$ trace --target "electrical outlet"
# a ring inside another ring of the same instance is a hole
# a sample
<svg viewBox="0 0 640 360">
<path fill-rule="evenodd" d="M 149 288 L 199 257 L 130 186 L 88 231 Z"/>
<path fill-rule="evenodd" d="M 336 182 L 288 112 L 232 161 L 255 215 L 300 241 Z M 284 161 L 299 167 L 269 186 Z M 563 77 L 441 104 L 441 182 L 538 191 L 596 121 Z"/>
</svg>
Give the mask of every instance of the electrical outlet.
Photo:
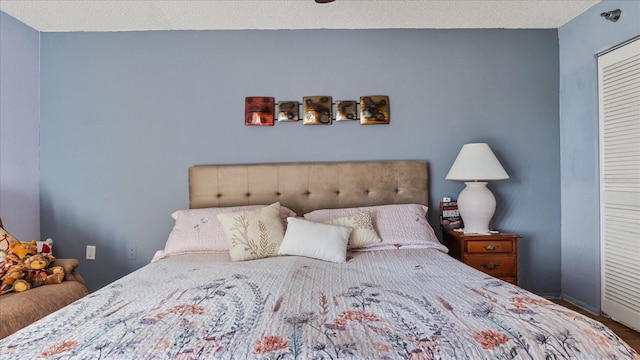
<svg viewBox="0 0 640 360">
<path fill-rule="evenodd" d="M 86 248 L 86 259 L 89 260 L 95 260 L 96 250 L 96 246 L 94 246 L 88 245 Z"/>
<path fill-rule="evenodd" d="M 134 246 L 130 246 L 128 249 L 128 259 L 131 260 L 135 260 L 136 258 L 137 252 L 137 248 Z"/>
</svg>

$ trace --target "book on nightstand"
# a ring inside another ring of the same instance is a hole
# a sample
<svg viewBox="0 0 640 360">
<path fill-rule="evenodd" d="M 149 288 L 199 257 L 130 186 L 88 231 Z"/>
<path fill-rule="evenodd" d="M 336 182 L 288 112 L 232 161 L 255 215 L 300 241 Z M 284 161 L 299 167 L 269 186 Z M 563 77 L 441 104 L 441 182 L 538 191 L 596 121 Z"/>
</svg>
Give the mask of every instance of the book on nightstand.
<svg viewBox="0 0 640 360">
<path fill-rule="evenodd" d="M 443 231 L 457 229 L 463 227 L 463 223 L 458 209 L 457 202 L 453 201 L 449 198 L 445 197 L 440 203 L 439 209 L 440 219 L 440 226 Z"/>
</svg>

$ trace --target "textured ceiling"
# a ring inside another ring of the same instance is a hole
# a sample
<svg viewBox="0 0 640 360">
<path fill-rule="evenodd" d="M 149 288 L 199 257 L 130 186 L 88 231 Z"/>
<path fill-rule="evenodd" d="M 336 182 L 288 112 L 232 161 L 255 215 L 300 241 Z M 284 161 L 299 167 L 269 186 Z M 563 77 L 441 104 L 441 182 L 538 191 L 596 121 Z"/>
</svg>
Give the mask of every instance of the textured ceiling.
<svg viewBox="0 0 640 360">
<path fill-rule="evenodd" d="M 558 28 L 600 1 L 598 0 L 348 0 L 340 0 L 327 4 L 317 4 L 312 0 L 105 0 L 0 0 L 0 9 L 37 30 L 47 32 L 88 31 L 174 30 L 237 29 L 321 29 L 422 28 L 440 29 L 463 28 Z"/>
</svg>

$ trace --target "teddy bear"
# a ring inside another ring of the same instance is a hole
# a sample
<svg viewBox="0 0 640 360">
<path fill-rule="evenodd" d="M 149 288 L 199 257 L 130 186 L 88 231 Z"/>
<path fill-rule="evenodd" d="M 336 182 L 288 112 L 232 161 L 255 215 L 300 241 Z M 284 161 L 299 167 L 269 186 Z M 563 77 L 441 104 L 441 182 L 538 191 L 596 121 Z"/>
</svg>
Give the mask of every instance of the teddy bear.
<svg viewBox="0 0 640 360">
<path fill-rule="evenodd" d="M 26 273 L 23 263 L 24 258 L 37 254 L 37 248 L 36 241 L 32 240 L 31 242 L 22 242 L 16 241 L 9 244 L 9 252 L 6 256 L 0 263 L 0 279 L 2 282 L 0 286 L 0 295 L 13 290 L 16 281 L 23 278 L 26 274 Z"/>
<path fill-rule="evenodd" d="M 62 266 L 56 266 L 50 267 L 48 266 L 56 260 L 53 256 L 39 254 L 34 255 L 23 258 L 23 265 L 25 274 L 24 278 L 16 279 L 14 283 L 14 290 L 17 292 L 25 291 L 39 286 L 51 284 L 58 284 L 63 281 L 65 274 L 64 270 Z"/>
<path fill-rule="evenodd" d="M 9 247 L 10 253 L 16 255 L 20 259 L 24 259 L 26 256 L 38 254 L 36 240 L 32 240 L 31 242 L 12 242 Z"/>
<path fill-rule="evenodd" d="M 24 276 L 24 266 L 20 263 L 14 265 L 7 269 L 5 273 L 2 277 L 2 282 L 0 286 L 0 295 L 14 290 L 14 285 L 16 281 Z"/>
</svg>

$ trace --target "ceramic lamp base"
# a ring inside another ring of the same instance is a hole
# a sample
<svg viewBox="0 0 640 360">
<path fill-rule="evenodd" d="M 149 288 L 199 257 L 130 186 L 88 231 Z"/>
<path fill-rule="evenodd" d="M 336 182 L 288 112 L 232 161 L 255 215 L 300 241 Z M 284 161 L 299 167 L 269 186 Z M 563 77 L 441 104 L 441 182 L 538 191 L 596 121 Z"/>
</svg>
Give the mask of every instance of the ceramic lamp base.
<svg viewBox="0 0 640 360">
<path fill-rule="evenodd" d="M 489 234 L 489 225 L 495 211 L 496 205 L 496 201 L 494 196 L 491 191 L 487 188 L 487 182 L 465 182 L 466 186 L 459 195 L 457 203 L 460 214 L 464 223 L 464 233 Z"/>
</svg>

